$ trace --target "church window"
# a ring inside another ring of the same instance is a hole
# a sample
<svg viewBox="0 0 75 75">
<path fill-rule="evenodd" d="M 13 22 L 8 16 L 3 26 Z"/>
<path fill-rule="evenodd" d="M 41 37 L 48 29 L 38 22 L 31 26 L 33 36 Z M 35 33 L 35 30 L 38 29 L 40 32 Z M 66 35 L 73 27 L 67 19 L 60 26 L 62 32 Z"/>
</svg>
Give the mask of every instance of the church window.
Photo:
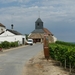
<svg viewBox="0 0 75 75">
<path fill-rule="evenodd" d="M 39 22 L 37 25 L 39 26 Z"/>
</svg>

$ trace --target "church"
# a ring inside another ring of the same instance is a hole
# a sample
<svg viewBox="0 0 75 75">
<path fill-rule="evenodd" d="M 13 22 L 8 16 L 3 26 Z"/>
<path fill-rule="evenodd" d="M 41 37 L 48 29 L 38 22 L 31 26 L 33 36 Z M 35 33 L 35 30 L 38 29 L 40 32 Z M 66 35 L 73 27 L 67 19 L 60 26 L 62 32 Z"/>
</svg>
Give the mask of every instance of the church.
<svg viewBox="0 0 75 75">
<path fill-rule="evenodd" d="M 35 30 L 34 30 L 30 33 L 28 37 L 29 39 L 33 39 L 34 44 L 35 43 L 38 42 L 43 42 L 44 38 L 44 35 L 47 35 L 48 37 L 49 43 L 52 43 L 56 41 L 58 39 L 55 37 L 54 36 L 47 28 L 44 28 L 43 24 L 43 20 L 42 22 L 41 18 L 38 18 L 35 23 Z"/>
</svg>

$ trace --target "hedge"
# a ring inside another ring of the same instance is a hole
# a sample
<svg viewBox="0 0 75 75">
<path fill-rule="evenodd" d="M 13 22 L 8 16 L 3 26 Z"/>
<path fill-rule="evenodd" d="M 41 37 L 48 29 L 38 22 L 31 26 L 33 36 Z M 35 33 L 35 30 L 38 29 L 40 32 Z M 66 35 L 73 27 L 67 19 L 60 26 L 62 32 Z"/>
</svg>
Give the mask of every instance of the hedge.
<svg viewBox="0 0 75 75">
<path fill-rule="evenodd" d="M 18 41 L 14 42 L 11 42 L 5 41 L 0 43 L 0 48 L 4 48 L 7 49 L 13 47 L 17 47 L 18 45 Z"/>
</svg>

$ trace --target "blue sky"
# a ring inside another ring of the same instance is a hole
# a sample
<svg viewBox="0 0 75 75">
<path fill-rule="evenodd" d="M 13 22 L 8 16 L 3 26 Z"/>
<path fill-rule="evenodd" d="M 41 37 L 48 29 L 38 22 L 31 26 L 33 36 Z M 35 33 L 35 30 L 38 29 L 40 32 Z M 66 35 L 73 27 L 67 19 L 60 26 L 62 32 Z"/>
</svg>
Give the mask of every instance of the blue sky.
<svg viewBox="0 0 75 75">
<path fill-rule="evenodd" d="M 39 10 L 40 12 L 40 17 L 44 23 L 44 27 L 49 29 L 54 35 L 59 40 L 71 42 L 75 42 L 75 0 L 0 0 L 0 22 L 5 25 L 7 29 L 10 29 L 11 27 L 12 22 L 14 25 L 14 29 L 22 33 L 23 34 L 28 34 L 34 30 L 35 28 L 35 22 L 39 16 Z"/>
</svg>

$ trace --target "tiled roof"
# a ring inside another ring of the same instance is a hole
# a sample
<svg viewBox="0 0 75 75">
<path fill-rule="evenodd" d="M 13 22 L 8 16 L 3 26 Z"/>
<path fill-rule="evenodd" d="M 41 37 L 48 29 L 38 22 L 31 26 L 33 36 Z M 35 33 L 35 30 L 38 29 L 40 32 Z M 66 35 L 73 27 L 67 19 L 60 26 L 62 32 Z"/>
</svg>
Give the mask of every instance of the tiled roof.
<svg viewBox="0 0 75 75">
<path fill-rule="evenodd" d="M 28 37 L 30 38 L 34 39 L 32 38 L 36 39 L 39 38 L 39 39 L 44 37 L 44 35 L 39 33 L 33 33 Z"/>
<path fill-rule="evenodd" d="M 32 39 L 43 39 L 44 37 L 44 33 L 31 33 L 31 35 L 27 38 Z M 51 36 L 53 35 L 48 35 L 48 38 L 50 43 L 54 41 L 53 37 Z"/>
<path fill-rule="evenodd" d="M 36 29 L 33 31 L 31 32 L 34 33 L 45 33 L 49 35 L 54 35 L 46 28 L 42 28 L 44 29 Z"/>
<path fill-rule="evenodd" d="M 1 22 L 0 25 L 1 27 L 5 27 Z"/>
<path fill-rule="evenodd" d="M 12 33 L 16 35 L 22 35 L 22 34 L 12 29 L 8 29 L 5 31 L 10 31 Z"/>
<path fill-rule="evenodd" d="M 53 35 L 47 28 L 43 28 L 44 32 L 49 35 Z"/>
<path fill-rule="evenodd" d="M 48 34 L 49 43 L 54 42 L 54 40 L 52 36 L 54 35 L 46 28 L 41 29 L 43 30 L 43 33 L 40 33 L 38 29 L 38 34 L 37 32 L 35 33 L 34 34 L 35 31 L 32 33 L 31 34 L 28 38 L 35 39 L 43 39 L 46 33 L 47 36 Z"/>
</svg>

